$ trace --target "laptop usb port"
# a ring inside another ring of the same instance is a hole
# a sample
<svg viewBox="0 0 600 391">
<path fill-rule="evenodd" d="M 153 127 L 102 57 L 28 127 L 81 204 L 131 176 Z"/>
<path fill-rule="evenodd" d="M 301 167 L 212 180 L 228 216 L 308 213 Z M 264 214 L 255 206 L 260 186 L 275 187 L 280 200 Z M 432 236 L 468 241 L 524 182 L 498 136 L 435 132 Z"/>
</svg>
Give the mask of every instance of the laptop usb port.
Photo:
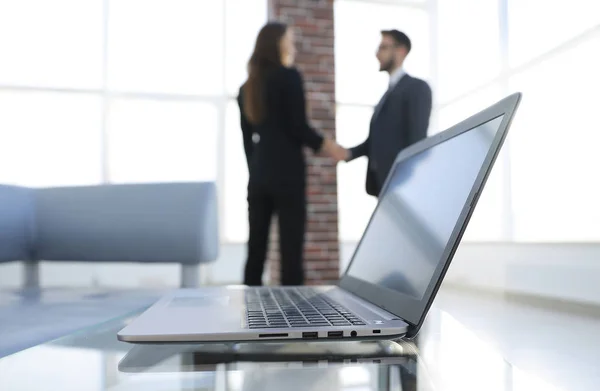
<svg viewBox="0 0 600 391">
<path fill-rule="evenodd" d="M 302 338 L 307 339 L 319 338 L 318 337 L 318 332 L 303 332 L 302 334 Z"/>
<path fill-rule="evenodd" d="M 343 336 L 343 331 L 329 331 L 327 336 L 329 337 L 327 338 L 342 338 Z"/>
</svg>

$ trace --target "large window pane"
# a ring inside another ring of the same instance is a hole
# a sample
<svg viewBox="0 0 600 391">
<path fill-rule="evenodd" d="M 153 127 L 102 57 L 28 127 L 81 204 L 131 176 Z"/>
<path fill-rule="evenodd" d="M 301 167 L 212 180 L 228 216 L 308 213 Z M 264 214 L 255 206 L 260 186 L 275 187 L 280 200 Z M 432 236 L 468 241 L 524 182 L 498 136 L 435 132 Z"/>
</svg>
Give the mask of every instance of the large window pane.
<svg viewBox="0 0 600 391">
<path fill-rule="evenodd" d="M 10 84 L 40 86 L 91 88 L 100 88 L 102 81 L 102 70 L 103 0 L 10 0 L 0 2 L 0 53 L 2 54 L 0 62 L 0 84 Z"/>
<path fill-rule="evenodd" d="M 247 63 L 254 48 L 254 44 L 258 33 L 260 29 L 267 21 L 267 0 L 226 0 L 226 14 L 225 47 L 227 60 L 225 64 L 227 93 L 232 95 L 237 94 L 240 86 L 245 80 L 247 76 Z"/>
<path fill-rule="evenodd" d="M 0 122 L 0 183 L 30 186 L 49 186 L 94 184 L 101 182 L 101 99 L 95 95 L 36 92 L 20 92 L 0 91 L 0 105 L 1 109 Z"/>
<path fill-rule="evenodd" d="M 438 58 L 438 101 L 445 102 L 489 81 L 499 74 L 501 66 L 499 39 L 498 0 L 439 0 L 438 5 L 438 32 L 437 36 Z"/>
<path fill-rule="evenodd" d="M 175 0 L 119 0 L 110 2 L 108 56 L 110 88 L 120 90 L 193 94 L 215 94 L 223 92 L 223 5 L 221 1 Z"/>
<path fill-rule="evenodd" d="M 245 242 L 248 237 L 248 223 L 247 194 L 248 170 L 243 145 L 242 133 L 240 126 L 240 118 L 239 109 L 235 101 L 232 101 L 227 105 L 225 131 L 225 149 L 224 186 L 223 190 L 224 196 L 224 218 L 225 240 L 229 242 Z"/>
<path fill-rule="evenodd" d="M 565 1 L 529 0 L 507 0 L 509 5 L 509 44 L 510 66 L 517 66 L 532 59 L 541 54 L 550 50 L 571 39 L 577 35 L 593 27 L 600 27 L 600 2 L 595 0 L 573 0 Z"/>
<path fill-rule="evenodd" d="M 335 15 L 336 97 L 337 101 L 343 103 L 359 103 L 375 105 L 386 90 L 388 81 L 387 75 L 378 72 L 379 66 L 375 54 L 381 38 L 380 31 L 384 29 L 391 29 L 395 28 L 405 32 L 410 38 L 413 44 L 413 49 L 407 58 L 405 66 L 407 71 L 413 75 L 427 79 L 430 73 L 428 16 L 425 10 L 409 7 L 365 1 L 343 0 L 336 0 L 335 5 Z"/>
<path fill-rule="evenodd" d="M 512 89 L 524 91 L 523 101 L 514 121 L 511 144 L 511 168 L 515 239 L 521 241 L 600 241 L 600 209 L 598 205 L 600 190 L 597 181 L 600 158 L 598 147 L 600 143 L 598 104 L 600 57 L 596 54 L 600 43 L 600 36 L 596 37 L 529 70 L 512 78 L 511 85 Z M 574 70 L 566 75 L 564 70 Z"/>
<path fill-rule="evenodd" d="M 360 158 L 349 163 L 339 163 L 337 171 L 338 179 L 339 236 L 342 241 L 356 241 L 360 239 L 376 204 L 376 199 L 366 194 L 365 186 L 367 162 L 366 158 Z M 369 124 L 373 109 L 367 108 L 338 105 L 336 118 L 337 140 L 340 144 L 346 147 L 353 147 L 366 140 L 368 134 Z"/>
<path fill-rule="evenodd" d="M 111 102 L 108 121 L 109 141 L 109 173 L 111 181 L 119 183 L 126 182 L 147 182 L 215 180 L 217 175 L 217 151 L 218 111 L 214 105 L 206 103 L 118 99 Z"/>
</svg>

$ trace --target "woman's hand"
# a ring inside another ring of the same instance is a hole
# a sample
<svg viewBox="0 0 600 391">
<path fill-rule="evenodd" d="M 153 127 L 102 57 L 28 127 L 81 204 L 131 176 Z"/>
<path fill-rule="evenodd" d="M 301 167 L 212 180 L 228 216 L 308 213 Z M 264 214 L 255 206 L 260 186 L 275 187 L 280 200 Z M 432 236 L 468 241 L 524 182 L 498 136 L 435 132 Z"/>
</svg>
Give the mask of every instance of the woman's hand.
<svg viewBox="0 0 600 391">
<path fill-rule="evenodd" d="M 326 138 L 323 143 L 322 147 L 321 152 L 330 157 L 337 163 L 341 161 L 346 161 L 349 157 L 349 151 L 338 144 L 332 139 Z"/>
</svg>

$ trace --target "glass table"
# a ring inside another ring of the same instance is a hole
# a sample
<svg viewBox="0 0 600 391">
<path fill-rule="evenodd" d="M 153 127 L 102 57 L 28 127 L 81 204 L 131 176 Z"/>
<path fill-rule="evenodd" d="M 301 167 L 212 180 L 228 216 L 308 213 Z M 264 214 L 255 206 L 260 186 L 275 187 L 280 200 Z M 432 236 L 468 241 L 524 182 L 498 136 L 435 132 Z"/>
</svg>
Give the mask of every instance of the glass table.
<svg viewBox="0 0 600 391">
<path fill-rule="evenodd" d="M 440 306 L 435 303 L 418 337 L 410 341 L 350 341 L 336 340 L 321 342 L 206 344 L 131 344 L 118 341 L 115 334 L 139 313 L 133 313 L 0 359 L 0 390 L 218 390 L 345 390 L 349 391 L 378 390 L 476 390 L 497 391 L 592 389 L 587 387 L 595 378 L 544 376 L 555 369 L 546 367 L 540 372 L 533 366 L 515 364 L 503 350 L 502 343 L 495 343 L 487 329 L 461 322 L 460 307 Z M 542 360 L 529 360 L 543 367 Z M 549 355 L 544 350 L 537 348 L 538 353 Z M 576 383 L 568 379 L 579 379 Z"/>
</svg>

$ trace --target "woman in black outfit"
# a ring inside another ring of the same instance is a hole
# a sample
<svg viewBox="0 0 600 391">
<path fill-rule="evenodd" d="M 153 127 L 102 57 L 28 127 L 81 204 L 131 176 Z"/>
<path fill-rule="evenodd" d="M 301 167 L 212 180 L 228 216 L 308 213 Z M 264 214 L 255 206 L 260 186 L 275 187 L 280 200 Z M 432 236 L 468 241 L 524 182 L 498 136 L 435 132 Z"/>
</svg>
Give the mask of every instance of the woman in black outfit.
<svg viewBox="0 0 600 391">
<path fill-rule="evenodd" d="M 249 62 L 249 75 L 238 96 L 245 153 L 249 169 L 248 197 L 249 211 L 249 229 L 248 256 L 245 268 L 244 283 L 253 286 L 262 285 L 262 281 L 272 215 L 277 212 L 278 217 L 281 259 L 281 285 L 302 285 L 304 281 L 304 272 L 302 263 L 306 220 L 306 165 L 303 147 L 307 146 L 316 152 L 321 152 L 333 158 L 336 162 L 345 159 L 347 151 L 330 139 L 315 131 L 307 122 L 304 90 L 302 76 L 292 65 L 295 53 L 292 30 L 282 23 L 268 23 L 261 30 L 257 38 L 254 51 Z"/>
</svg>

